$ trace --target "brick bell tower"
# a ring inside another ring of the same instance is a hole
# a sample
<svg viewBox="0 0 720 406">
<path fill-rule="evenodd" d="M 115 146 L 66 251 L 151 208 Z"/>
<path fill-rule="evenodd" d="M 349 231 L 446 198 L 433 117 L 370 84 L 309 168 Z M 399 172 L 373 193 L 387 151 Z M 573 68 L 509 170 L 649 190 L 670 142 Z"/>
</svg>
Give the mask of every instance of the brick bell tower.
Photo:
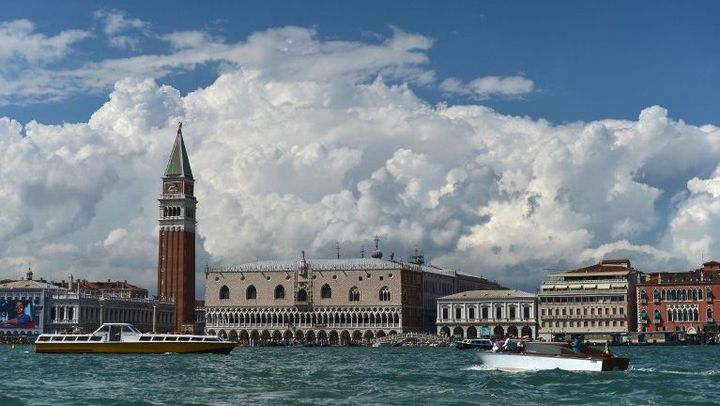
<svg viewBox="0 0 720 406">
<path fill-rule="evenodd" d="M 179 123 L 175 141 L 162 181 L 162 194 L 160 200 L 158 275 L 158 297 L 165 300 L 174 299 L 176 306 L 176 332 L 183 332 L 183 325 L 192 325 L 195 321 L 195 249 L 196 207 L 197 201 L 194 195 L 194 181 L 182 134 L 182 123 Z"/>
</svg>

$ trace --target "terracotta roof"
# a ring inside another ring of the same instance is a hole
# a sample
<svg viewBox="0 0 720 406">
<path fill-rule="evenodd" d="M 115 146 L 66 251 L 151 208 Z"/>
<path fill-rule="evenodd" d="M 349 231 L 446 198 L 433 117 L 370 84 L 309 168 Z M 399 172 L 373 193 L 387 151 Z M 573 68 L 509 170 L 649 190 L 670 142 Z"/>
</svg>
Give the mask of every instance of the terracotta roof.
<svg viewBox="0 0 720 406">
<path fill-rule="evenodd" d="M 498 298 L 510 298 L 514 297 L 529 298 L 535 297 L 537 295 L 522 291 L 511 289 L 503 289 L 501 290 L 474 290 L 457 293 L 439 298 L 438 300 L 460 300 L 475 299 Z"/>
</svg>

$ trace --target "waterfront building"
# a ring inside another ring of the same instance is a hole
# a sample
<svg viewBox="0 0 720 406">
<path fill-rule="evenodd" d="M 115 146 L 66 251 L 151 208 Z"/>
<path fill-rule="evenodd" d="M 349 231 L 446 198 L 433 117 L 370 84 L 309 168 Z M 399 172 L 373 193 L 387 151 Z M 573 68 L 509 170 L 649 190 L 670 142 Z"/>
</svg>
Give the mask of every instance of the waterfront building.
<svg viewBox="0 0 720 406">
<path fill-rule="evenodd" d="M 632 267 L 630 261 L 626 259 L 617 260 L 604 260 L 597 264 L 569 271 L 549 274 L 542 283 L 538 294 L 539 310 L 540 336 L 545 339 L 566 339 L 572 334 L 583 335 L 586 339 L 609 340 L 613 335 L 636 331 L 637 323 L 636 313 L 637 307 L 635 289 L 640 273 Z"/>
<path fill-rule="evenodd" d="M 65 290 L 55 285 L 42 280 L 33 280 L 32 272 L 28 270 L 25 279 L 17 280 L 4 280 L 0 285 L 0 336 L 0 341 L 4 341 L 9 336 L 14 337 L 25 336 L 25 337 L 38 335 L 45 331 L 45 318 L 43 317 L 47 299 L 52 293 Z"/>
<path fill-rule="evenodd" d="M 164 332 L 174 330 L 174 303 L 148 299 L 146 290 L 124 282 L 96 282 L 81 280 L 55 283 L 42 280 L 33 280 L 33 273 L 28 270 L 25 279 L 6 281 L 0 284 L 0 334 L 17 336 L 22 335 L 36 335 L 44 332 L 94 330 L 104 322 L 127 322 L 135 324 L 140 330 Z"/>
<path fill-rule="evenodd" d="M 437 331 L 439 335 L 471 338 L 488 337 L 502 338 L 506 336 L 525 337 L 535 338 L 537 334 L 537 300 L 536 295 L 518 290 L 497 290 L 472 290 L 442 297 L 437 300 Z"/>
<path fill-rule="evenodd" d="M 664 332 L 675 333 L 680 332 L 691 336 L 696 334 L 713 333 L 718 332 L 716 318 L 720 311 L 720 304 L 716 298 L 720 295 L 720 262 L 712 261 L 703 264 L 701 268 L 692 271 L 671 273 L 663 272 L 643 275 L 636 288 L 637 300 L 639 304 L 637 314 L 638 332 Z"/>
<path fill-rule="evenodd" d="M 194 195 L 194 180 L 182 134 L 182 123 L 180 123 L 175 141 L 162 181 L 162 197 L 158 200 L 160 204 L 157 289 L 159 299 L 173 301 L 176 305 L 176 331 L 193 331 L 195 321 L 195 244 L 196 210 L 197 201 Z"/>
<path fill-rule="evenodd" d="M 438 269 L 421 264 L 382 259 L 382 254 L 376 249 L 371 258 L 307 260 L 303 257 L 295 261 L 262 261 L 227 267 L 207 267 L 205 307 L 207 332 L 243 342 L 299 340 L 304 341 L 319 341 L 332 344 L 346 344 L 411 331 L 423 330 L 426 309 L 431 315 L 436 312 L 435 303 L 430 310 L 424 307 L 424 278 L 430 276 L 435 281 L 453 277 L 451 273 L 443 273 Z M 479 285 L 493 284 L 482 278 L 475 277 Z"/>
<path fill-rule="evenodd" d="M 44 332 L 77 331 L 91 332 L 98 328 L 102 323 L 113 322 L 131 323 L 141 331 L 168 332 L 175 331 L 175 305 L 171 302 L 138 297 L 132 298 L 91 294 L 87 291 L 83 292 L 68 290 L 53 291 L 45 300 L 44 325 Z"/>
</svg>

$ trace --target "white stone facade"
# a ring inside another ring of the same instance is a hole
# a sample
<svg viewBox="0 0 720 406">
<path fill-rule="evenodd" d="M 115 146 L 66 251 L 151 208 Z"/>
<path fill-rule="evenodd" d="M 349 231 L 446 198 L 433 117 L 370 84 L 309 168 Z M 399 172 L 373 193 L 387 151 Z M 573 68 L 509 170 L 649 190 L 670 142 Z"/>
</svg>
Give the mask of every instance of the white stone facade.
<svg viewBox="0 0 720 406">
<path fill-rule="evenodd" d="M 484 336 L 490 336 L 500 338 L 512 335 L 517 337 L 524 336 L 535 338 L 537 334 L 537 327 L 536 296 L 530 293 L 514 290 L 476 290 L 454 294 L 440 298 L 437 302 L 437 331 L 438 335 L 473 338 Z"/>
</svg>

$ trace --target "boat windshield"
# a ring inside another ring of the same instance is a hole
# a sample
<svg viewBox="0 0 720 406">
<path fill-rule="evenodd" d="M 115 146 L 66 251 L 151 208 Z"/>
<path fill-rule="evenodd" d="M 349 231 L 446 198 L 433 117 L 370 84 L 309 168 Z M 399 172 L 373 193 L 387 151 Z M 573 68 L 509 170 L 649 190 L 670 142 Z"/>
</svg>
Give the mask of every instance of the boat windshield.
<svg viewBox="0 0 720 406">
<path fill-rule="evenodd" d="M 124 334 L 140 334 L 140 330 L 139 332 L 137 329 L 130 325 L 125 325 L 124 327 L 123 325 L 122 332 Z"/>
</svg>

